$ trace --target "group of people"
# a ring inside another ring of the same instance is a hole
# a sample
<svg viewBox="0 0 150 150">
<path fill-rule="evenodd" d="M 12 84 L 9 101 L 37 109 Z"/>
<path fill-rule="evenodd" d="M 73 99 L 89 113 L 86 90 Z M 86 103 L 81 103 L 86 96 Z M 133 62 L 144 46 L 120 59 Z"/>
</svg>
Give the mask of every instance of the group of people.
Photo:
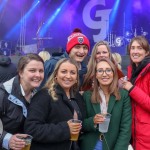
<svg viewBox="0 0 150 150">
<path fill-rule="evenodd" d="M 1 149 L 21 150 L 25 146 L 25 142 L 17 137 L 20 136 L 26 137 L 28 134 L 32 136 L 33 140 L 31 146 L 31 150 L 90 150 L 127 150 L 130 142 L 135 150 L 150 150 L 150 130 L 150 113 L 149 109 L 150 97 L 150 50 L 148 41 L 144 37 L 140 36 L 134 37 L 131 41 L 128 48 L 131 62 L 130 66 L 128 68 L 127 80 L 124 79 L 124 75 L 112 55 L 109 45 L 106 41 L 97 42 L 92 49 L 92 53 L 87 65 L 83 62 L 90 49 L 90 43 L 87 37 L 79 29 L 75 29 L 68 39 L 65 55 L 52 57 L 44 62 L 38 54 L 28 54 L 22 57 L 19 61 L 17 70 L 18 75 L 0 85 L 0 92 L 2 96 L 0 96 L 0 117 L 2 121 L 4 130 L 0 138 Z M 108 113 L 112 115 L 111 116 L 107 133 L 101 133 L 98 128 L 98 125 L 103 123 L 105 119 L 104 115 Z M 80 133 L 78 141 L 70 141 L 71 134 L 76 134 Z M 73 119 L 77 119 L 83 122 L 76 126 L 70 121 Z"/>
</svg>

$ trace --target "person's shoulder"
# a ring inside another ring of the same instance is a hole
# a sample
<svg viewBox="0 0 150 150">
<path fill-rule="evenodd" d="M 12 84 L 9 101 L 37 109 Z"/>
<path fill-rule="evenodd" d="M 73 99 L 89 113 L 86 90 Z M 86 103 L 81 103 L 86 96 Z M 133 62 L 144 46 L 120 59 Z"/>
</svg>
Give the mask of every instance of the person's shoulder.
<svg viewBox="0 0 150 150">
<path fill-rule="evenodd" d="M 92 93 L 92 91 L 88 90 L 87 92 L 86 90 L 83 94 L 83 97 L 91 97 Z"/>
<path fill-rule="evenodd" d="M 48 101 L 46 100 L 50 98 L 48 97 L 50 97 L 47 89 L 46 88 L 42 88 L 44 89 L 40 89 L 32 98 L 32 101 L 36 101 L 38 104 L 39 101 L 43 103 L 44 101 Z"/>
<path fill-rule="evenodd" d="M 144 70 L 148 72 L 150 72 L 150 63 L 149 63 L 145 66 Z"/>
<path fill-rule="evenodd" d="M 34 95 L 39 96 L 43 96 L 48 95 L 48 89 L 47 88 L 43 88 L 41 89 Z"/>
<path fill-rule="evenodd" d="M 128 94 L 128 91 L 122 88 L 120 88 L 119 91 L 121 94 Z"/>
<path fill-rule="evenodd" d="M 119 89 L 120 95 L 121 95 L 121 99 L 128 98 L 129 96 L 129 92 L 127 90 L 123 89 Z"/>
<path fill-rule="evenodd" d="M 46 60 L 44 64 L 49 64 L 53 62 L 53 61 L 57 61 L 59 59 L 56 57 L 52 57 L 48 60 Z"/>
<path fill-rule="evenodd" d="M 75 99 L 79 100 L 78 99 L 80 100 L 83 99 L 83 95 L 79 92 L 76 92 L 75 97 Z"/>
<path fill-rule="evenodd" d="M 62 56 L 52 56 L 50 59 L 45 61 L 44 65 L 46 66 L 50 64 L 56 64 L 56 62 L 63 58 L 65 58 L 65 55 L 60 55 Z"/>
</svg>

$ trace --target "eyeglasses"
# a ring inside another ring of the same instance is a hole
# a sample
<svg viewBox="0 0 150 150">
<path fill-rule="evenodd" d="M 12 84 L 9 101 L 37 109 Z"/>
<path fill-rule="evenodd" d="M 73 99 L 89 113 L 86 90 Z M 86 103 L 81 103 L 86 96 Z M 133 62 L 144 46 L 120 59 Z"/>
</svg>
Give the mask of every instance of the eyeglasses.
<svg viewBox="0 0 150 150">
<path fill-rule="evenodd" d="M 104 69 L 98 69 L 97 72 L 98 74 L 103 75 L 104 73 L 104 72 L 108 75 L 112 74 L 113 70 L 111 69 L 102 70 Z"/>
</svg>

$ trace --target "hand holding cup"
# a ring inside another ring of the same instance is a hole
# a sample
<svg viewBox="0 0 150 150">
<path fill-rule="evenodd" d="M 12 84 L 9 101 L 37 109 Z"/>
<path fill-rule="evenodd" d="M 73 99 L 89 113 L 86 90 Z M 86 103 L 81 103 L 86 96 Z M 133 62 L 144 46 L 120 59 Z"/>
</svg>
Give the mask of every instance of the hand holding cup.
<svg viewBox="0 0 150 150">
<path fill-rule="evenodd" d="M 104 115 L 99 113 L 100 114 L 96 114 L 94 117 L 94 124 L 99 124 L 103 122 L 104 122 L 105 118 Z"/>
<path fill-rule="evenodd" d="M 132 83 L 128 81 L 127 76 L 124 77 L 120 79 L 119 78 L 119 83 L 118 83 L 120 88 L 126 89 L 128 92 L 133 86 L 133 84 Z"/>
<path fill-rule="evenodd" d="M 25 142 L 25 146 L 20 150 L 30 150 L 31 143 L 33 138 L 31 135 L 18 135 L 17 138 L 24 141 Z"/>
<path fill-rule="evenodd" d="M 102 115 L 104 116 L 104 121 L 101 123 L 99 123 L 99 131 L 102 133 L 106 133 L 108 130 L 111 117 L 111 114 L 107 113 Z"/>
<path fill-rule="evenodd" d="M 26 144 L 24 140 L 19 138 L 18 137 L 18 136 L 25 137 L 28 135 L 26 134 L 16 134 L 12 135 L 12 136 L 9 141 L 9 148 L 13 150 L 22 150 L 25 146 Z"/>
<path fill-rule="evenodd" d="M 73 141 L 77 141 L 79 136 L 79 133 L 82 127 L 82 121 L 77 119 L 72 119 L 67 122 L 69 126 L 71 135 L 71 140 Z"/>
</svg>

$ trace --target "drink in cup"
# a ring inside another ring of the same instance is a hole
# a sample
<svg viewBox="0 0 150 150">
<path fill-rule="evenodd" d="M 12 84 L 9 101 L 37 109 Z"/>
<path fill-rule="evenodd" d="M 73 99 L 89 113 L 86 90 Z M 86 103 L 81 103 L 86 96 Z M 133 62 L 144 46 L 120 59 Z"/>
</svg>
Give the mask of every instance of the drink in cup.
<svg viewBox="0 0 150 150">
<path fill-rule="evenodd" d="M 69 140 L 73 141 L 77 141 L 79 136 L 79 133 L 75 134 L 71 134 L 71 139 Z M 78 125 L 82 123 L 82 121 L 77 119 L 72 119 L 73 120 L 71 120 L 73 124 L 74 122 L 74 125 Z"/>
<path fill-rule="evenodd" d="M 31 143 L 33 138 L 31 135 L 27 135 L 27 137 L 18 136 L 16 137 L 25 141 L 25 145 L 27 145 L 23 148 L 21 149 L 23 150 L 30 150 Z"/>
<path fill-rule="evenodd" d="M 111 114 L 107 113 L 105 114 L 104 115 L 103 113 L 104 119 L 105 117 L 104 122 L 99 124 L 99 131 L 102 133 L 106 133 L 108 130 L 109 125 L 111 116 Z"/>
</svg>

